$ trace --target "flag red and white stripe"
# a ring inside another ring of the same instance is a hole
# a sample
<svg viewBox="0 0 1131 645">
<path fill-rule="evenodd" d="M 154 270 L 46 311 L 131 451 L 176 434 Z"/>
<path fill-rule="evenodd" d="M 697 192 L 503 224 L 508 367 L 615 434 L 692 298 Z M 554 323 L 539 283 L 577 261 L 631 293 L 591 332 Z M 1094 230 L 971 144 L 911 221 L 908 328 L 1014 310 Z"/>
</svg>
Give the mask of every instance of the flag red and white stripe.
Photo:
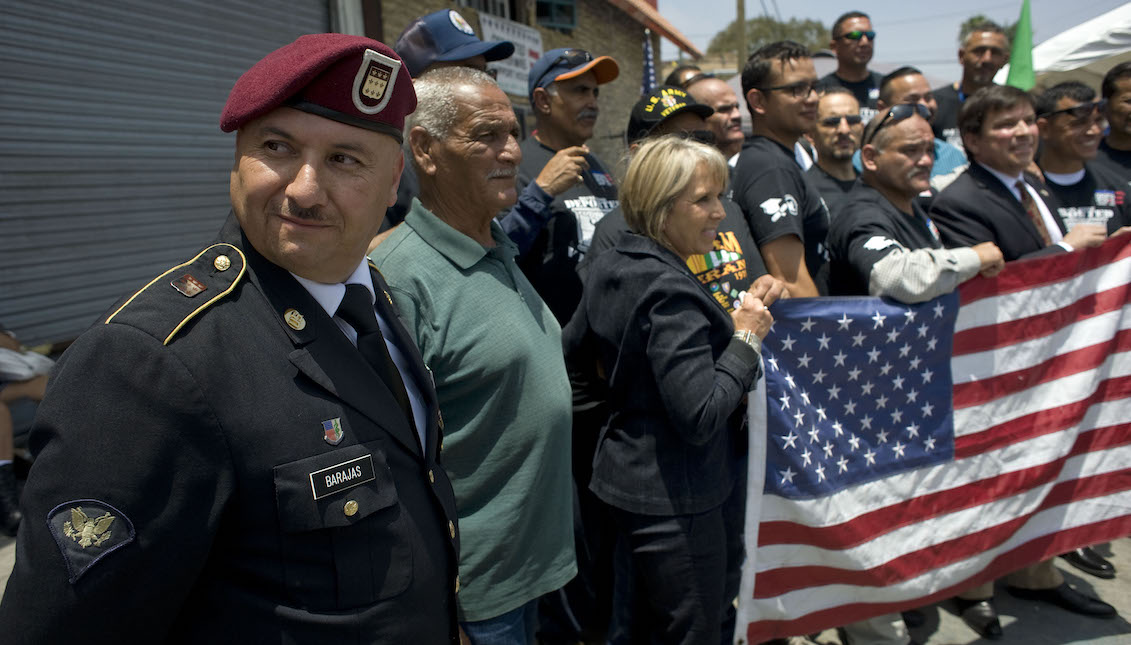
<svg viewBox="0 0 1131 645">
<path fill-rule="evenodd" d="M 813 499 L 794 500 L 762 492 L 767 468 L 763 459 L 750 459 L 746 530 L 747 549 L 735 642 L 753 644 L 777 637 L 810 633 L 869 617 L 928 604 L 1071 549 L 1131 534 L 1131 236 L 1120 236 L 1097 248 L 1011 264 L 995 279 L 977 278 L 962 285 L 951 360 L 954 418 L 954 460 L 892 475 Z M 765 396 L 761 381 L 758 394 L 750 397 L 751 455 L 766 455 Z"/>
</svg>

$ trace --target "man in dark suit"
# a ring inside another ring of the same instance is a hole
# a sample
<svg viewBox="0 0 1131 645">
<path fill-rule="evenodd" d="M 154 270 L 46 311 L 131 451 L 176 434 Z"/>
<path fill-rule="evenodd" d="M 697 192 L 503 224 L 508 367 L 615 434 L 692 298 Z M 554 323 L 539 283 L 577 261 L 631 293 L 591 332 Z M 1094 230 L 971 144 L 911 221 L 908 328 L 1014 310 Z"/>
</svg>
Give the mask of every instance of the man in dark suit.
<svg viewBox="0 0 1131 645">
<path fill-rule="evenodd" d="M 943 242 L 949 247 L 970 246 L 990 240 L 999 246 L 1006 261 L 1101 245 L 1106 235 L 1103 227 L 1090 225 L 1077 226 L 1068 232 L 1046 203 L 1050 196 L 1038 177 L 1026 172 L 1033 161 L 1038 139 L 1034 101 L 1029 94 L 1008 86 L 993 86 L 979 91 L 964 104 L 958 121 L 965 149 L 972 162 L 969 169 L 938 195 L 931 206 L 930 215 L 940 231 Z"/>
<path fill-rule="evenodd" d="M 1068 231 L 1046 202 L 1050 195 L 1039 179 L 1025 171 L 1033 161 L 1038 136 L 1034 100 L 1029 94 L 1010 86 L 993 86 L 979 90 L 963 104 L 958 123 L 971 167 L 937 196 L 929 211 L 945 245 L 951 248 L 993 242 L 1000 248 L 1005 262 L 1100 245 L 1107 235 L 1103 225 L 1081 224 Z M 1006 581 L 1011 595 L 1046 602 L 1079 614 L 1101 617 L 1115 616 L 1114 607 L 1071 588 L 1050 559 L 1008 575 Z M 993 600 L 992 581 L 964 592 L 956 598 L 960 615 L 969 626 L 987 639 L 1000 639 L 1003 635 Z"/>
<path fill-rule="evenodd" d="M 0 630 L 7 642 L 64 642 L 77 632 L 90 642 L 312 642 L 325 643 L 454 642 L 457 545 L 455 498 L 439 459 L 441 422 L 429 374 L 394 310 L 382 277 L 365 260 L 366 249 L 395 193 L 403 162 L 400 146 L 404 117 L 417 105 L 411 79 L 392 49 L 371 39 L 335 34 L 303 36 L 264 58 L 238 80 L 221 115 L 221 129 L 238 132 L 230 189 L 233 212 L 213 244 L 139 288 L 78 339 L 60 361 L 30 439 L 37 458 L 24 493 L 25 523 L 18 536 L 16 562 L 0 612 Z"/>
</svg>

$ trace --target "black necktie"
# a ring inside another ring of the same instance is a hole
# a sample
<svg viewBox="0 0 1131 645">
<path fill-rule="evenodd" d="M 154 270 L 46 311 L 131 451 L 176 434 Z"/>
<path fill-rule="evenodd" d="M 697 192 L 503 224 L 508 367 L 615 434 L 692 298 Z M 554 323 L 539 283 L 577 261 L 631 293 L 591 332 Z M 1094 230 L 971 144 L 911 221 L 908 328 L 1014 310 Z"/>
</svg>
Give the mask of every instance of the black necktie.
<svg viewBox="0 0 1131 645">
<path fill-rule="evenodd" d="M 388 387 L 393 394 L 409 421 L 414 426 L 410 402 L 401 375 L 389 353 L 378 324 L 369 290 L 361 284 L 347 284 L 345 295 L 335 314 L 349 324 L 357 333 L 357 348 L 362 355 Z"/>
</svg>

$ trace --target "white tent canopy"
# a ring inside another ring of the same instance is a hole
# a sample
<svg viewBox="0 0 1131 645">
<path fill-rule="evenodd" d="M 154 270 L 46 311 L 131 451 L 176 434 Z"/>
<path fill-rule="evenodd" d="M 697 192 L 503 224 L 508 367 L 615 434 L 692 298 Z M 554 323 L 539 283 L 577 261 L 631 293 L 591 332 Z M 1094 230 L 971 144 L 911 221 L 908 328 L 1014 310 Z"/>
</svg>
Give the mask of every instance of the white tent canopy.
<svg viewBox="0 0 1131 645">
<path fill-rule="evenodd" d="M 1098 90 L 1105 73 L 1117 64 L 1131 59 L 1131 2 L 1051 37 L 1033 48 L 1033 63 L 1038 85 L 1047 87 L 1066 80 L 1079 80 Z M 995 82 L 1004 84 L 1008 75 L 1008 64 L 995 77 Z"/>
</svg>

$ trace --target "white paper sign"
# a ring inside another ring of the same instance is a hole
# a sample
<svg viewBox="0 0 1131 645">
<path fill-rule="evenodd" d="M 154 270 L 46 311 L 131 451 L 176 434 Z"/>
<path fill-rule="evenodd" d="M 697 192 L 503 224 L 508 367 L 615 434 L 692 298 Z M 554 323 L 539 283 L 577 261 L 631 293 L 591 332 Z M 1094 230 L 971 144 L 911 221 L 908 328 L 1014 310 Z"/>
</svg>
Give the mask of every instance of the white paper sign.
<svg viewBox="0 0 1131 645">
<path fill-rule="evenodd" d="M 482 13 L 479 15 L 483 41 L 509 41 L 515 44 L 515 54 L 507 59 L 488 63 L 488 68 L 497 70 L 497 79 L 500 86 L 505 92 L 518 96 L 527 96 L 529 70 L 542 54 L 542 37 L 537 29 L 513 21 Z"/>
</svg>

